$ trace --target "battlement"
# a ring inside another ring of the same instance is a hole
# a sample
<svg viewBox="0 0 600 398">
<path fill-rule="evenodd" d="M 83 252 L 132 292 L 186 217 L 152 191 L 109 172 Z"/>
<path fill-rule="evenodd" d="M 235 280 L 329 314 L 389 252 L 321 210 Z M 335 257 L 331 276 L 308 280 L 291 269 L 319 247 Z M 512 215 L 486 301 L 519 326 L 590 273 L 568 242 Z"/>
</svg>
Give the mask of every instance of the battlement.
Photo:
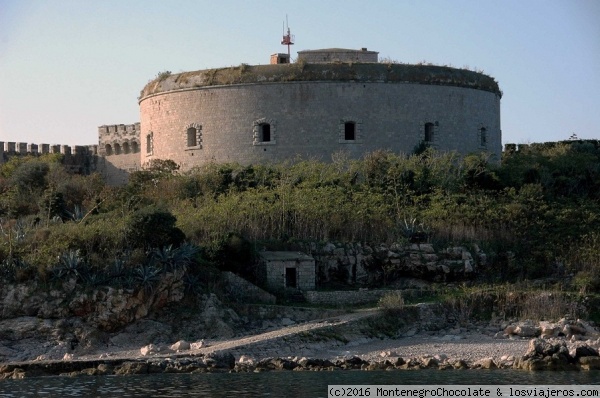
<svg viewBox="0 0 600 398">
<path fill-rule="evenodd" d="M 98 145 L 77 146 L 50 144 L 38 144 L 18 142 L 6 142 L 0 141 L 0 158 L 7 160 L 8 157 L 15 156 L 51 154 L 74 155 L 97 155 L 98 149 Z"/>
<path fill-rule="evenodd" d="M 98 135 L 99 139 L 98 152 L 101 156 L 109 156 L 135 153 L 139 153 L 140 143 L 140 123 L 138 122 L 133 124 L 103 125 L 98 127 Z"/>
</svg>

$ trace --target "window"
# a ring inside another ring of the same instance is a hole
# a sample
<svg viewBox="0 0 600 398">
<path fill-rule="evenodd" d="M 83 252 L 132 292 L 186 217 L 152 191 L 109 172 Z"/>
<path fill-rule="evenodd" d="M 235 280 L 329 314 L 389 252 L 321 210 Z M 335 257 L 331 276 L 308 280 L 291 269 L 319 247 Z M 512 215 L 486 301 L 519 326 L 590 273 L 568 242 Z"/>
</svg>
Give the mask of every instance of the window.
<svg viewBox="0 0 600 398">
<path fill-rule="evenodd" d="M 261 142 L 270 142 L 271 140 L 271 128 L 270 124 L 266 123 L 263 123 L 259 125 L 260 139 Z"/>
<path fill-rule="evenodd" d="M 479 136 L 480 140 L 480 146 L 482 147 L 486 147 L 487 145 L 487 130 L 485 127 L 481 127 L 483 128 L 480 128 Z"/>
<path fill-rule="evenodd" d="M 257 146 L 268 145 L 276 145 L 276 138 L 277 132 L 276 125 L 276 121 L 272 119 L 264 118 L 253 121 L 253 145 L 259 145 Z M 266 151 L 266 148 L 263 149 Z"/>
<path fill-rule="evenodd" d="M 202 126 L 197 123 L 192 123 L 185 126 L 185 132 L 187 150 L 196 150 L 202 148 Z"/>
<path fill-rule="evenodd" d="M 187 129 L 187 145 L 188 147 L 192 147 L 197 146 L 197 132 L 196 128 L 192 127 L 191 127 Z"/>
<path fill-rule="evenodd" d="M 434 124 L 429 122 L 425 123 L 424 130 L 424 141 L 428 143 L 432 143 L 434 140 Z"/>
<path fill-rule="evenodd" d="M 131 144 L 131 149 L 133 153 L 135 153 L 139 152 L 139 150 L 138 143 L 136 141 L 132 141 Z"/>
<path fill-rule="evenodd" d="M 130 152 L 130 148 L 129 143 L 125 142 L 124 144 L 123 142 L 123 153 L 125 154 L 129 154 Z"/>
<path fill-rule="evenodd" d="M 117 143 L 115 143 L 114 146 L 114 151 L 115 155 L 120 155 L 121 153 L 121 146 Z"/>
<path fill-rule="evenodd" d="M 362 128 L 362 120 L 354 117 L 348 116 L 349 117 L 344 117 L 339 120 L 338 129 L 338 143 L 343 144 L 362 144 L 363 133 Z"/>
<path fill-rule="evenodd" d="M 146 153 L 150 155 L 153 153 L 153 133 L 149 133 L 146 137 Z"/>
<path fill-rule="evenodd" d="M 357 139 L 356 138 L 356 123 L 354 122 L 345 122 L 344 127 L 344 139 L 348 141 Z"/>
<path fill-rule="evenodd" d="M 106 144 L 105 146 L 105 150 L 106 154 L 107 155 L 109 156 L 113 154 L 112 147 L 110 144 Z"/>
</svg>

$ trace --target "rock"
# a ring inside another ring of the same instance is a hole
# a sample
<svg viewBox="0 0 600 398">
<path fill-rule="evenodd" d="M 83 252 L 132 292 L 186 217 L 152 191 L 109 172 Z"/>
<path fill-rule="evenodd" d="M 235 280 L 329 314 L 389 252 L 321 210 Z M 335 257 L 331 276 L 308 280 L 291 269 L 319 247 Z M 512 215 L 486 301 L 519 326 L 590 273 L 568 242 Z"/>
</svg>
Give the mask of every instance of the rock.
<svg viewBox="0 0 600 398">
<path fill-rule="evenodd" d="M 228 352 L 213 352 L 206 355 L 207 365 L 216 368 L 220 368 L 233 369 L 235 365 L 235 358 L 232 353 Z"/>
<path fill-rule="evenodd" d="M 281 321 L 281 325 L 284 326 L 288 326 L 293 325 L 296 323 L 289 318 L 282 318 Z"/>
<path fill-rule="evenodd" d="M 538 336 L 540 332 L 539 328 L 530 325 L 522 324 L 523 325 L 518 325 L 514 330 L 514 334 L 515 334 L 521 337 L 534 337 Z"/>
<path fill-rule="evenodd" d="M 479 360 L 474 363 L 474 366 L 479 367 L 483 369 L 493 369 L 497 368 L 497 366 L 493 359 L 494 358 L 489 357 L 488 358 L 484 358 Z"/>
<path fill-rule="evenodd" d="M 586 357 L 582 357 L 578 358 L 579 365 L 581 369 L 586 370 L 600 370 L 600 357 L 596 356 L 588 356 Z"/>
<path fill-rule="evenodd" d="M 562 332 L 568 337 L 566 338 L 571 338 L 574 336 L 582 336 L 586 334 L 586 330 L 584 327 L 576 325 L 566 324 L 568 325 L 565 325 Z"/>
<path fill-rule="evenodd" d="M 526 354 L 527 357 L 541 356 L 542 357 L 551 355 L 560 351 L 561 347 L 566 347 L 564 343 L 557 344 L 553 344 L 541 338 L 533 339 L 529 342 L 528 350 Z"/>
<path fill-rule="evenodd" d="M 456 361 L 452 365 L 454 369 L 466 369 L 468 368 L 468 364 L 464 360 L 460 359 Z"/>
<path fill-rule="evenodd" d="M 594 348 L 590 346 L 585 345 L 583 346 L 579 346 L 575 348 L 575 352 L 572 356 L 576 358 L 587 357 L 598 357 L 599 355 L 598 351 Z"/>
<path fill-rule="evenodd" d="M 559 325 L 558 324 L 545 321 L 541 321 L 540 324 L 540 335 L 544 338 L 557 337 L 561 329 Z"/>
<path fill-rule="evenodd" d="M 416 335 L 417 331 L 416 329 L 411 329 L 406 332 L 405 332 L 403 336 L 406 337 L 412 337 Z"/>
<path fill-rule="evenodd" d="M 238 363 L 246 365 L 254 365 L 256 361 L 255 359 L 251 357 L 246 355 L 243 355 L 239 358 Z"/>
<path fill-rule="evenodd" d="M 148 373 L 148 364 L 141 362 L 124 362 L 119 366 L 115 368 L 115 374 L 117 375 L 140 374 L 144 374 Z"/>
<path fill-rule="evenodd" d="M 188 342 L 184 340 L 179 340 L 179 341 L 170 346 L 170 349 L 176 352 L 189 350 L 191 348 L 191 344 Z"/>
<path fill-rule="evenodd" d="M 190 344 L 190 349 L 195 350 L 205 347 L 208 347 L 204 340 L 199 340 L 201 341 L 194 342 Z"/>
<path fill-rule="evenodd" d="M 423 366 L 427 368 L 432 367 L 436 367 L 439 365 L 439 361 L 435 358 L 431 357 L 424 357 L 426 358 L 422 358 L 420 361 Z"/>
<path fill-rule="evenodd" d="M 433 358 L 437 360 L 440 364 L 448 359 L 447 355 L 443 354 L 437 354 L 436 356 L 435 354 Z"/>
<path fill-rule="evenodd" d="M 579 319 L 578 319 L 576 323 L 576 325 L 585 331 L 585 333 L 586 337 L 591 338 L 596 338 L 600 337 L 600 333 L 592 326 L 587 322 L 583 320 Z"/>
<path fill-rule="evenodd" d="M 508 325 L 504 330 L 504 334 L 508 335 L 509 336 L 516 334 L 515 329 L 516 331 L 516 326 L 512 325 Z"/>
<path fill-rule="evenodd" d="M 145 346 L 140 349 L 140 352 L 142 356 L 146 356 L 154 354 L 157 354 L 159 351 L 158 347 L 152 344 L 150 344 Z"/>
<path fill-rule="evenodd" d="M 65 361 L 68 361 L 73 360 L 74 356 L 73 354 L 69 353 L 65 353 L 62 359 Z"/>
</svg>

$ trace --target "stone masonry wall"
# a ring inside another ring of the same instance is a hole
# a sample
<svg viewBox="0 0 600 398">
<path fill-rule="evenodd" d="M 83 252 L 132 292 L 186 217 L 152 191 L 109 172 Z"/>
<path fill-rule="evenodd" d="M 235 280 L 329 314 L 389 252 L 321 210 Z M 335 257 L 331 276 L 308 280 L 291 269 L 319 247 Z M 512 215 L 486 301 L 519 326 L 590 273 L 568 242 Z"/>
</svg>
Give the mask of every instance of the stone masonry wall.
<svg viewBox="0 0 600 398">
<path fill-rule="evenodd" d="M 150 150 L 141 144 L 141 165 L 153 159 L 170 159 L 181 165 L 183 171 L 210 162 L 238 162 L 244 164 L 284 161 L 299 155 L 329 161 L 333 152 L 344 151 L 354 158 L 381 149 L 409 154 L 424 138 L 425 123 L 434 124 L 433 146 L 442 151 L 456 150 L 463 154 L 482 151 L 490 152 L 498 162 L 501 156 L 500 97 L 492 92 L 468 88 L 406 83 L 346 82 L 303 82 L 259 83 L 201 87 L 150 95 L 140 100 L 141 136 L 143 141 L 150 137 Z M 261 142 L 257 134 L 257 126 L 263 123 L 270 123 L 271 141 Z M 344 140 L 344 122 L 356 122 L 356 136 L 354 140 Z M 190 126 L 197 130 L 197 146 L 188 147 L 187 133 Z M 486 130 L 485 146 L 481 144 L 481 128 Z"/>
<path fill-rule="evenodd" d="M 106 125 L 98 126 L 98 153 L 102 156 L 100 160 L 98 170 L 109 185 L 122 185 L 127 183 L 129 174 L 141 168 L 141 153 L 140 122 L 132 124 Z"/>
<path fill-rule="evenodd" d="M 320 63 L 343 62 L 358 62 L 363 63 L 374 62 L 374 63 L 378 62 L 378 52 L 374 51 L 369 51 L 366 49 L 361 50 L 339 49 L 325 49 L 323 50 L 306 50 L 298 52 L 298 60 L 307 62 L 308 63 Z"/>
<path fill-rule="evenodd" d="M 296 273 L 297 288 L 300 290 L 311 290 L 315 288 L 315 266 L 313 262 L 291 260 L 289 261 L 272 261 L 264 265 L 266 272 L 266 284 L 270 289 L 277 290 L 282 289 L 286 287 L 286 268 L 293 268 Z"/>
<path fill-rule="evenodd" d="M 376 302 L 385 294 L 393 293 L 402 294 L 402 290 L 387 290 L 383 289 L 371 290 L 364 290 L 351 291 L 311 291 L 303 292 L 306 301 L 312 304 L 327 305 L 349 305 L 364 304 Z"/>
<path fill-rule="evenodd" d="M 325 244 L 307 243 L 302 250 L 314 257 L 317 271 L 317 283 L 318 287 L 333 281 L 339 282 L 353 286 L 367 286 L 372 285 L 379 286 L 391 282 L 394 277 L 402 276 L 437 281 L 468 279 L 476 273 L 478 269 L 486 265 L 486 254 L 475 244 L 469 247 L 459 246 L 437 248 L 430 244 L 412 244 L 370 245 L 362 243 L 330 243 Z"/>
<path fill-rule="evenodd" d="M 97 166 L 97 157 L 98 145 L 78 146 L 47 144 L 37 144 L 18 142 L 6 142 L 0 141 L 0 164 L 7 162 L 10 158 L 20 156 L 37 156 L 47 154 L 59 154 L 63 155 L 63 163 L 68 171 L 81 174 L 88 174 L 96 170 Z"/>
</svg>

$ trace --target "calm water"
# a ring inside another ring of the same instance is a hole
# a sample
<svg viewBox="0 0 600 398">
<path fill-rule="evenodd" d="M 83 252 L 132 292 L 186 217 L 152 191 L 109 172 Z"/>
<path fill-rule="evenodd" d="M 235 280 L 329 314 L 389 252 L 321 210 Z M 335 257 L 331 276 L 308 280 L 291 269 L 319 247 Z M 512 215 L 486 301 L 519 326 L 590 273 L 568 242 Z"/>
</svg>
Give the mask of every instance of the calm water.
<svg viewBox="0 0 600 398">
<path fill-rule="evenodd" d="M 432 370 L 413 371 L 374 372 L 354 371 L 314 372 L 268 372 L 256 374 L 170 374 L 127 376 L 81 377 L 76 378 L 58 377 L 36 378 L 0 381 L 0 397 L 117 397 L 121 398 L 136 397 L 327 397 L 327 384 L 522 384 L 600 384 L 600 372 L 529 372 L 505 370 L 484 371 L 480 370 L 444 371 Z"/>
</svg>

